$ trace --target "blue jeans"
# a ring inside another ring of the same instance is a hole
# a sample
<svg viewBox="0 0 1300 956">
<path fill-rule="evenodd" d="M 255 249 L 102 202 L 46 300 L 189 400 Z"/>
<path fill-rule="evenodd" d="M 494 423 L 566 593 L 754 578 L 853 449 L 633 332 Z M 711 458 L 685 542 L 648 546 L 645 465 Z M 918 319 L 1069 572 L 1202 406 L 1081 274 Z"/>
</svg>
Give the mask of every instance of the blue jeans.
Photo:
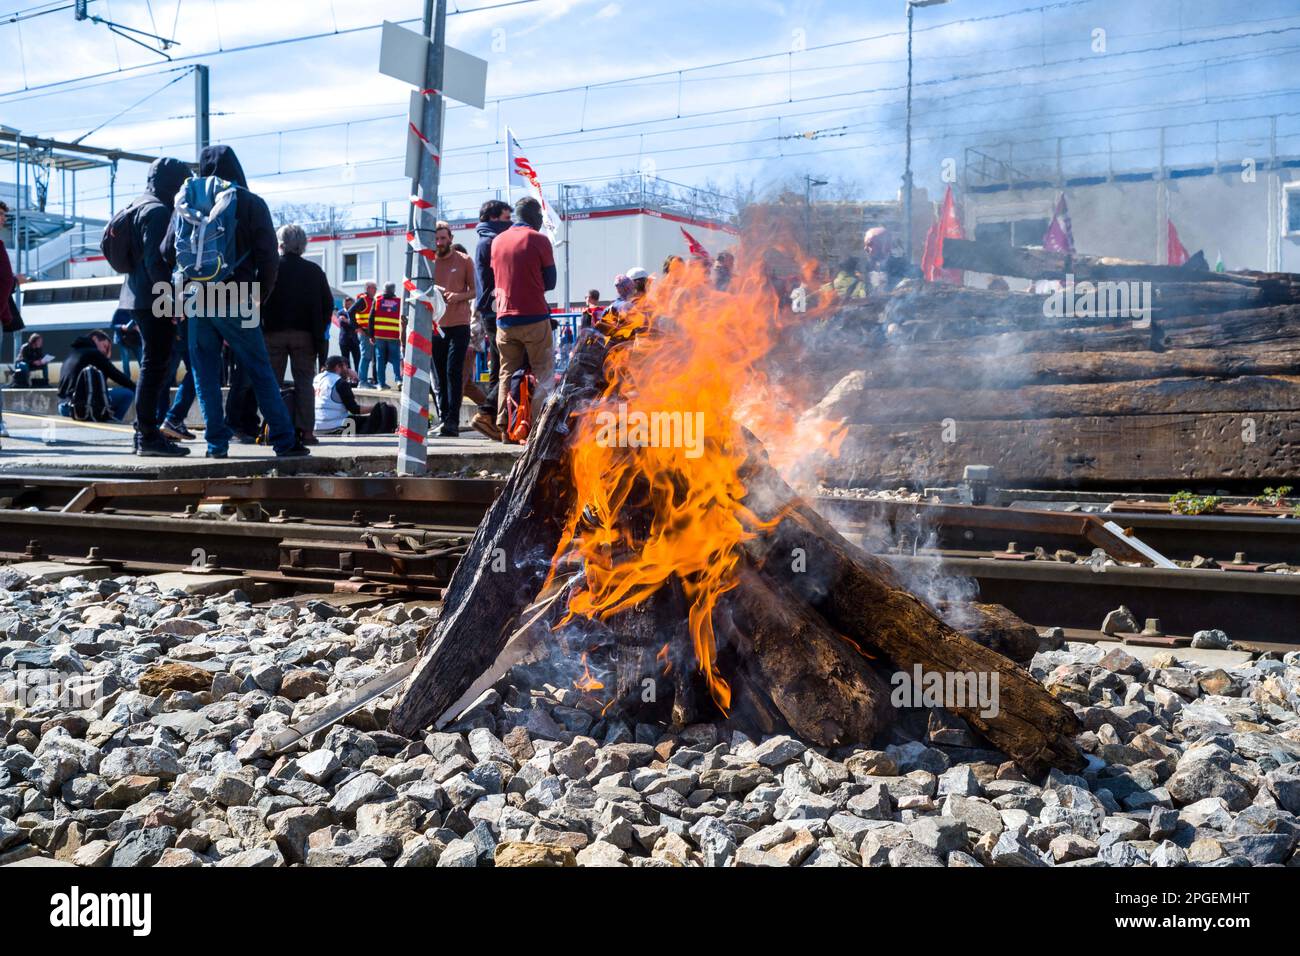
<svg viewBox="0 0 1300 956">
<path fill-rule="evenodd" d="M 368 384 L 373 380 L 370 376 L 371 367 L 375 360 L 375 342 L 365 334 L 360 335 L 361 358 L 357 371 L 360 384 Z"/>
<path fill-rule="evenodd" d="M 165 388 L 161 394 L 158 421 L 184 425 L 196 396 L 193 368 L 189 360 L 188 335 L 176 338 L 168 367 L 166 382 L 168 387 L 174 384 L 177 371 L 181 362 L 186 364 L 186 374 L 179 386 L 174 400 L 168 409 L 167 402 L 168 393 Z"/>
<path fill-rule="evenodd" d="M 210 453 L 227 452 L 232 431 L 225 419 L 221 390 L 221 341 L 226 341 L 250 381 L 259 409 L 268 426 L 270 442 L 278 453 L 284 453 L 295 447 L 297 440 L 295 431 L 281 395 L 279 382 L 272 372 L 263 334 L 259 327 L 244 328 L 240 317 L 195 316 L 188 319 L 189 355 L 199 404 L 205 423 L 205 436 Z"/>
<path fill-rule="evenodd" d="M 401 358 L 400 342 L 396 340 L 377 339 L 374 343 L 378 385 L 382 388 L 386 386 L 386 369 L 391 367 L 395 381 L 400 384 L 401 380 L 400 362 Z"/>
<path fill-rule="evenodd" d="M 115 421 L 122 422 L 128 413 L 135 398 L 135 390 L 111 385 L 107 390 L 107 398 Z"/>
</svg>

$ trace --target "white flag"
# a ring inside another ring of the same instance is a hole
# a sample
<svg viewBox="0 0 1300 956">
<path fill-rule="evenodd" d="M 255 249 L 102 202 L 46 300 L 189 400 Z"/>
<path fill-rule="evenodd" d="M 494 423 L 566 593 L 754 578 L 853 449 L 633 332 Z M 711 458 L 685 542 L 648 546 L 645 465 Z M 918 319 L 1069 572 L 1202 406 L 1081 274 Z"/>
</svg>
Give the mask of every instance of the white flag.
<svg viewBox="0 0 1300 956">
<path fill-rule="evenodd" d="M 557 220 L 542 193 L 542 188 L 540 180 L 535 169 L 523 152 L 511 129 L 507 126 L 507 184 L 510 189 L 519 188 L 528 192 L 538 200 L 542 207 L 543 225 L 553 243 L 557 243 Z"/>
</svg>

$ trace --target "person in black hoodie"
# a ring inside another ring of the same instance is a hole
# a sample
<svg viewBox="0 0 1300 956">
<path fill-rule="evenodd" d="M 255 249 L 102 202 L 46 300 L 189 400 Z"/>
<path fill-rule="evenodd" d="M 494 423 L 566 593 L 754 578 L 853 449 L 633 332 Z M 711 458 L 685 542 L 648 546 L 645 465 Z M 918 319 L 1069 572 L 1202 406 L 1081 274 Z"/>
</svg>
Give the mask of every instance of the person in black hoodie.
<svg viewBox="0 0 1300 956">
<path fill-rule="evenodd" d="M 491 246 L 494 238 L 512 226 L 510 205 L 499 199 L 485 201 L 480 209 L 479 224 L 476 231 L 479 238 L 474 257 L 475 282 L 478 292 L 475 306 L 485 334 L 485 339 L 489 352 L 489 379 L 485 392 L 485 398 L 471 422 L 473 428 L 493 440 L 500 440 L 501 435 L 496 423 L 499 382 L 500 358 L 496 343 L 495 279 L 491 263 Z"/>
<path fill-rule="evenodd" d="M 273 370 L 260 326 L 262 305 L 275 289 L 279 266 L 278 241 L 270 212 L 264 200 L 248 189 L 247 180 L 234 151 L 226 145 L 204 147 L 199 156 L 199 177 L 216 176 L 237 186 L 235 252 L 237 264 L 225 284 L 237 291 L 238 301 L 251 306 L 252 316 L 208 314 L 217 310 L 199 307 L 188 320 L 189 348 L 200 407 L 204 418 L 208 458 L 226 458 L 232 433 L 221 402 L 221 341 L 229 345 L 235 360 L 249 380 L 278 458 L 309 455 L 308 449 L 299 442 Z M 163 252 L 172 267 L 175 263 L 175 216 L 163 242 Z"/>
<path fill-rule="evenodd" d="M 58 392 L 60 414 L 72 418 L 71 404 L 74 398 L 77 380 L 85 370 L 93 367 L 99 370 L 107 381 L 115 382 L 118 387 L 107 387 L 106 392 L 107 401 L 114 421 L 120 422 L 124 420 L 134 398 L 136 386 L 110 359 L 112 343 L 108 335 L 102 331 L 96 330 L 74 340 L 60 370 L 60 383 Z"/>
<path fill-rule="evenodd" d="M 139 455 L 176 457 L 188 454 L 188 449 L 169 440 L 161 434 L 157 409 L 170 383 L 166 381 L 175 333 L 175 321 L 171 308 L 155 310 L 157 283 L 170 285 L 171 271 L 161 249 L 162 240 L 168 231 L 176 194 L 190 173 L 189 165 L 177 159 L 164 157 L 154 161 L 149 168 L 144 193 L 132 203 L 136 210 L 132 219 L 132 248 L 139 251 L 131 270 L 124 279 L 113 324 L 120 328 L 134 323 L 142 343 L 136 398 L 136 450 Z"/>
</svg>

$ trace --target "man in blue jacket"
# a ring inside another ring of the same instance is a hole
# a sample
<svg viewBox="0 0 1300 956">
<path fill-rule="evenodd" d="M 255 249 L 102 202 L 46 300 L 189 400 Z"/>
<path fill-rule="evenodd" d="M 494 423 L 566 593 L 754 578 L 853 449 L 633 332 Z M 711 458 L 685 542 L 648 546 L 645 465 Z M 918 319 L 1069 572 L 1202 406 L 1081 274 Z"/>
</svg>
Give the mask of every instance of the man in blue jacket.
<svg viewBox="0 0 1300 956">
<path fill-rule="evenodd" d="M 500 357 L 496 342 L 497 325 L 495 306 L 495 279 L 491 262 L 491 247 L 494 239 L 511 226 L 511 206 L 498 198 L 484 202 L 480 210 L 477 234 L 479 238 L 474 257 L 475 280 L 478 293 L 475 305 L 484 331 L 489 354 L 489 379 L 485 392 L 485 398 L 471 422 L 473 428 L 493 440 L 500 441 L 501 434 L 496 422 L 500 364 Z"/>
<path fill-rule="evenodd" d="M 252 284 L 257 282 L 260 301 L 251 303 L 256 320 L 200 309 L 187 319 L 190 357 L 195 376 L 195 386 L 204 419 L 208 458 L 226 458 L 232 431 L 225 417 L 221 393 L 221 342 L 226 342 L 250 383 L 277 457 L 301 457 L 311 454 L 299 441 L 272 367 L 260 324 L 260 308 L 273 291 L 279 270 L 278 239 L 266 201 L 249 190 L 244 172 L 233 150 L 225 145 L 204 147 L 200 154 L 198 176 L 216 176 L 237 186 L 235 251 L 238 263 L 227 282 L 238 289 L 241 301 L 252 295 Z M 170 266 L 176 262 L 174 222 L 162 244 Z"/>
</svg>

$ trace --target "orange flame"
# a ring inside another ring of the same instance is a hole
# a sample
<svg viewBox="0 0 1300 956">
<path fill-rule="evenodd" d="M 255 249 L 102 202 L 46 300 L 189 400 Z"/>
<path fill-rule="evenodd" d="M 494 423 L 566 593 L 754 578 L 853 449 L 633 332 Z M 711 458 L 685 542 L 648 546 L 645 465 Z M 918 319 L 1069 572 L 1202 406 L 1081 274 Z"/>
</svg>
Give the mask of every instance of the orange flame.
<svg viewBox="0 0 1300 956">
<path fill-rule="evenodd" d="M 761 255 L 741 247 L 738 267 L 726 292 L 717 290 L 706 271 L 694 263 L 683 264 L 655 282 L 633 309 L 604 328 L 612 342 L 604 363 L 608 386 L 600 398 L 579 414 L 568 460 L 576 496 L 551 567 L 576 553 L 585 565 L 585 586 L 572 592 L 563 624 L 577 616 L 604 619 L 641 603 L 675 577 L 681 584 L 696 662 L 718 707 L 726 714 L 730 706 L 730 686 L 718 668 L 713 613 L 721 596 L 734 587 L 740 545 L 764 525 L 742 502 L 747 492 L 739 473 L 748 453 L 741 426 L 748 426 L 773 449 L 793 446 L 799 407 L 770 385 L 762 366 L 787 327 L 816 315 L 783 309 Z M 799 443 L 831 444 L 833 428 L 812 430 L 800 425 Z M 811 283 L 812 269 L 802 268 L 806 283 Z"/>
<path fill-rule="evenodd" d="M 656 656 L 656 660 L 663 665 L 662 676 L 666 676 L 672 671 L 673 663 L 669 657 L 670 645 L 665 643 Z"/>
<path fill-rule="evenodd" d="M 583 669 L 583 674 L 578 677 L 574 682 L 574 687 L 580 691 L 585 693 L 589 693 L 603 689 L 605 685 L 591 673 L 587 659 L 587 653 L 583 652 L 581 656 L 581 662 Z"/>
</svg>

